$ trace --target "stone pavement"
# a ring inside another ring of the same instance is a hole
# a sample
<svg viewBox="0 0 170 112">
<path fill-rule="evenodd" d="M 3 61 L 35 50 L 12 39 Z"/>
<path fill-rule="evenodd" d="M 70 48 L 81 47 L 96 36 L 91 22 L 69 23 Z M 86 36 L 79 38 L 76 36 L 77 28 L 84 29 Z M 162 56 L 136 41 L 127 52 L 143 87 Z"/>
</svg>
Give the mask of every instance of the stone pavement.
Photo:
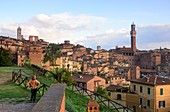
<svg viewBox="0 0 170 112">
<path fill-rule="evenodd" d="M 0 112 L 30 112 L 31 111 L 33 107 L 36 103 L 26 103 L 24 104 L 0 104 Z"/>
</svg>

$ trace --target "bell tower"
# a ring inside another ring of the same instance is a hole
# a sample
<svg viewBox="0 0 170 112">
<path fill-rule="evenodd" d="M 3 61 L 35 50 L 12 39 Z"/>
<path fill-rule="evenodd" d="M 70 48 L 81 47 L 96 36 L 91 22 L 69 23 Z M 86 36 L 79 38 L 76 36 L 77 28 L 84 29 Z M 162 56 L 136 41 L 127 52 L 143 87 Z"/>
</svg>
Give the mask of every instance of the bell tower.
<svg viewBox="0 0 170 112">
<path fill-rule="evenodd" d="M 21 40 L 22 38 L 21 32 L 21 28 L 19 26 L 17 29 L 17 39 Z"/>
<path fill-rule="evenodd" d="M 131 36 L 131 48 L 134 53 L 136 53 L 136 35 L 135 24 L 133 23 L 132 22 L 130 34 Z"/>
</svg>

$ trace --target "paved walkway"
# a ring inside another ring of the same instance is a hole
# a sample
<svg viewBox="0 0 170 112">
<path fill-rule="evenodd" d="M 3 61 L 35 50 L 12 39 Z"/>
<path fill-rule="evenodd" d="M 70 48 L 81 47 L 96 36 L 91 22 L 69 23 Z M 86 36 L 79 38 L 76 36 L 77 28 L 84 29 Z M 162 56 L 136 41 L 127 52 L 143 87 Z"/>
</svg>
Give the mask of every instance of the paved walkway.
<svg viewBox="0 0 170 112">
<path fill-rule="evenodd" d="M 27 103 L 25 104 L 0 104 L 0 112 L 30 112 L 31 111 L 33 107 L 36 103 Z"/>
</svg>

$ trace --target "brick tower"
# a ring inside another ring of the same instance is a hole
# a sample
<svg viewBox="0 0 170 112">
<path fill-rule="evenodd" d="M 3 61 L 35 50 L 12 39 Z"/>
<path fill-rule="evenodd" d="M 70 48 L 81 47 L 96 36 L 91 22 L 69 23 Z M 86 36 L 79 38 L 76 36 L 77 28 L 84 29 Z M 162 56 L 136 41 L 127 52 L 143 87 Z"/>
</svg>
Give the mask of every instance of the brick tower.
<svg viewBox="0 0 170 112">
<path fill-rule="evenodd" d="M 22 38 L 21 32 L 21 28 L 19 26 L 17 29 L 17 39 L 21 40 Z"/>
<path fill-rule="evenodd" d="M 94 100 L 89 100 L 88 104 L 87 105 L 87 112 L 99 112 L 99 107 L 98 103 Z"/>
<path fill-rule="evenodd" d="M 131 48 L 134 53 L 136 53 L 136 33 L 135 26 L 134 22 L 131 26 L 131 32 L 130 30 L 131 40 Z"/>
</svg>

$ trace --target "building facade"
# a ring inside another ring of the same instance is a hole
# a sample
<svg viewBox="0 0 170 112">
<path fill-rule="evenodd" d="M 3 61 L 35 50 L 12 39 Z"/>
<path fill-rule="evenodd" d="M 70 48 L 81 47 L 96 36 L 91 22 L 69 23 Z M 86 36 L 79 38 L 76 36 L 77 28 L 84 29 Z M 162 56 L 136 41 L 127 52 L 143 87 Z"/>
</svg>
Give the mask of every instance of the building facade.
<svg viewBox="0 0 170 112">
<path fill-rule="evenodd" d="M 127 106 L 130 106 L 130 108 L 134 108 L 136 112 L 169 112 L 170 110 L 170 79 L 164 78 L 157 76 L 148 76 L 148 77 L 137 79 L 131 80 L 130 91 L 138 96 L 136 101 L 132 103 L 127 103 Z M 131 95 L 129 96 L 132 98 L 134 98 Z M 133 104 L 137 104 L 138 105 L 133 105 Z M 130 101 L 130 98 L 129 99 Z"/>
</svg>

